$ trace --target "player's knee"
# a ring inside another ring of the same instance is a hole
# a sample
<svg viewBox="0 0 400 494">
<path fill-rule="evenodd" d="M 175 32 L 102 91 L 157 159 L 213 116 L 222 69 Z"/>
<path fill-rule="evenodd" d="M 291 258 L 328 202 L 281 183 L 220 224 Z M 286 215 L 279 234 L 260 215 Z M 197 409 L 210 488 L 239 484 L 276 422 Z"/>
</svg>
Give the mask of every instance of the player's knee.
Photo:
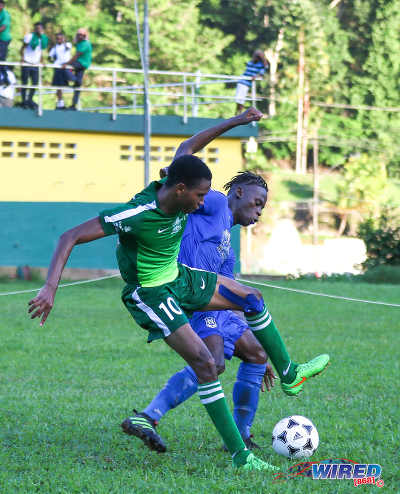
<svg viewBox="0 0 400 494">
<path fill-rule="evenodd" d="M 263 299 L 263 296 L 260 290 L 257 289 L 252 287 L 247 287 L 248 289 L 248 295 L 252 294 L 253 295 L 259 300 Z"/>
<path fill-rule="evenodd" d="M 243 353 L 242 360 L 248 363 L 255 364 L 265 364 L 267 361 L 267 356 L 265 352 L 261 346 L 259 345 L 255 345 L 251 347 L 246 349 Z"/>
<path fill-rule="evenodd" d="M 260 347 L 255 350 L 253 355 L 254 361 L 251 363 L 260 364 L 266 364 L 267 362 L 267 356 L 264 350 Z"/>
<path fill-rule="evenodd" d="M 200 383 L 208 382 L 216 380 L 218 375 L 216 363 L 214 359 L 210 353 L 205 354 L 205 353 L 200 352 L 195 361 L 190 363 L 191 366 L 195 371 Z"/>
</svg>

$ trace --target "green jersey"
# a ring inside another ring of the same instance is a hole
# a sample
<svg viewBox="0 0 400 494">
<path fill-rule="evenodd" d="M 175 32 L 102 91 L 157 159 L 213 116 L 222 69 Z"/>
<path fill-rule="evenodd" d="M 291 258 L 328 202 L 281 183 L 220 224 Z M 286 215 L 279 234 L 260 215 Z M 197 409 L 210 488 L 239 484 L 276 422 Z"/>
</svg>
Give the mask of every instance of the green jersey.
<svg viewBox="0 0 400 494">
<path fill-rule="evenodd" d="M 157 192 L 166 179 L 151 182 L 152 183 L 129 202 L 111 209 L 102 211 L 99 215 L 102 227 L 106 235 L 119 234 L 119 243 L 117 247 L 117 258 L 120 271 L 125 282 L 131 285 L 147 287 L 156 286 L 173 281 L 178 275 L 178 269 L 177 258 L 183 233 L 187 220 L 187 214 L 180 212 L 169 216 L 160 209 L 157 196 Z"/>
<path fill-rule="evenodd" d="M 0 26 L 5 26 L 5 29 L 1 32 L 0 33 L 0 40 L 3 41 L 10 41 L 11 39 L 10 27 L 11 25 L 11 18 L 9 13 L 3 8 L 3 9 L 0 13 Z"/>
<path fill-rule="evenodd" d="M 90 66 L 92 58 L 92 46 L 89 40 L 82 40 L 76 44 L 76 51 L 81 53 L 77 60 L 80 64 L 87 69 Z"/>
</svg>

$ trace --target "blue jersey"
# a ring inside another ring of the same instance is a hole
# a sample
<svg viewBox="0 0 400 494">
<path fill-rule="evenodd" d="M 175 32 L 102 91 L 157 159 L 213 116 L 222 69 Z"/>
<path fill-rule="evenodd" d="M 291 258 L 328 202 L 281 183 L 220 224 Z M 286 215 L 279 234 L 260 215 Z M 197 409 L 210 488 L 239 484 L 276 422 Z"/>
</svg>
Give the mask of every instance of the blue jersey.
<svg viewBox="0 0 400 494">
<path fill-rule="evenodd" d="M 228 205 L 228 198 L 223 194 L 212 189 L 205 197 L 203 206 L 189 215 L 186 227 L 183 236 L 178 261 L 191 267 L 207 270 L 233 278 L 233 270 L 235 262 L 235 256 L 230 241 L 230 230 L 233 225 L 233 217 Z"/>
<path fill-rule="evenodd" d="M 243 76 L 251 77 L 255 77 L 259 75 L 264 75 L 265 71 L 265 67 L 263 63 L 260 61 L 255 62 L 251 61 L 247 62 L 245 71 L 243 74 Z M 251 86 L 251 81 L 249 80 L 241 80 L 240 83 L 249 87 Z"/>
</svg>

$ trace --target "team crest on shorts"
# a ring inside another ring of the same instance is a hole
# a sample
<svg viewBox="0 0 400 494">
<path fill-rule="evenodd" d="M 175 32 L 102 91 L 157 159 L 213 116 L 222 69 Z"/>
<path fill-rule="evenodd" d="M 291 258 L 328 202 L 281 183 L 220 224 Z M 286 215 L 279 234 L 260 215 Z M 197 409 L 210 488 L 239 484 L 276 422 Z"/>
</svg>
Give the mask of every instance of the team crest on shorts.
<svg viewBox="0 0 400 494">
<path fill-rule="evenodd" d="M 216 328 L 217 326 L 217 325 L 216 321 L 214 317 L 206 317 L 204 318 L 206 326 L 210 328 Z"/>
</svg>

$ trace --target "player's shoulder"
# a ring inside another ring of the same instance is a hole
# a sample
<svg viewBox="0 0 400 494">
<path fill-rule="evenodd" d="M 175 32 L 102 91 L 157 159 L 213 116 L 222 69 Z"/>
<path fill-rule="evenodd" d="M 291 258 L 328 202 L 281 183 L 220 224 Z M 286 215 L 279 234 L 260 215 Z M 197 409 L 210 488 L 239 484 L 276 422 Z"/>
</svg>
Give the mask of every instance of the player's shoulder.
<svg viewBox="0 0 400 494">
<path fill-rule="evenodd" d="M 148 206 L 144 210 L 149 210 L 156 209 L 157 205 L 157 199 L 156 201 L 157 191 L 157 181 L 155 182 L 151 182 L 149 186 L 137 193 L 127 202 L 127 206 L 133 208 L 141 206 Z"/>
<path fill-rule="evenodd" d="M 204 208 L 205 212 L 211 213 L 217 211 L 228 206 L 228 201 L 227 196 L 221 192 L 211 189 L 205 197 L 204 202 Z"/>
</svg>

